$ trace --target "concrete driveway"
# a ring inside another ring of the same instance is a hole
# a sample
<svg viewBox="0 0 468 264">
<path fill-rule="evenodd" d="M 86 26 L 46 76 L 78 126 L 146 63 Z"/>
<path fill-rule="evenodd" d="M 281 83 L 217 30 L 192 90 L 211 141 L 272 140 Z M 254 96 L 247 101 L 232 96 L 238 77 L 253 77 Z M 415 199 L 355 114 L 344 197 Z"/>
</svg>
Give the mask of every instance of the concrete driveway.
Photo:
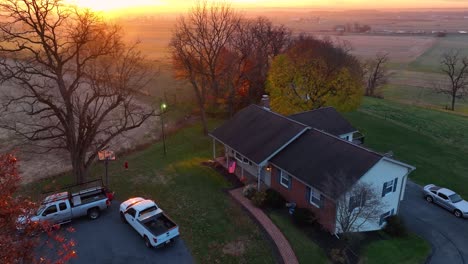
<svg viewBox="0 0 468 264">
<path fill-rule="evenodd" d="M 75 220 L 70 225 L 75 228 L 75 232 L 70 235 L 77 243 L 76 247 L 77 257 L 70 262 L 74 264 L 89 264 L 96 263 L 103 264 L 136 263 L 140 264 L 153 263 L 163 264 L 164 263 L 192 263 L 194 262 L 188 249 L 181 238 L 176 238 L 175 242 L 166 247 L 154 249 L 149 249 L 145 247 L 143 240 L 132 227 L 121 222 L 119 216 L 119 202 L 113 201 L 112 207 L 102 213 L 101 217 L 94 221 L 83 218 Z"/>
<path fill-rule="evenodd" d="M 422 196 L 422 187 L 412 182 L 408 181 L 406 188 L 405 199 L 402 201 L 400 215 L 407 225 L 409 229 L 425 239 L 432 245 L 432 254 L 427 263 L 436 264 L 442 263 L 459 264 L 463 264 L 468 262 L 468 219 L 463 219 L 457 218 L 450 212 L 437 205 L 426 202 Z"/>
</svg>

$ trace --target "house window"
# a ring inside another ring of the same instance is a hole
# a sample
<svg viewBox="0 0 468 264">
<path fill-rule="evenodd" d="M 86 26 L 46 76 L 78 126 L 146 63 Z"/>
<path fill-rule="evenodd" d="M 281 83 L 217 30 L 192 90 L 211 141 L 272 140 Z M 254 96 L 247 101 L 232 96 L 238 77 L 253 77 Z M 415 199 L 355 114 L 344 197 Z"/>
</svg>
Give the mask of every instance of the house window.
<svg viewBox="0 0 468 264">
<path fill-rule="evenodd" d="M 287 188 L 289 188 L 290 181 L 289 176 L 289 175 L 281 170 L 280 173 L 280 181 L 281 185 L 282 185 Z"/>
<path fill-rule="evenodd" d="M 319 191 L 313 188 L 311 188 L 310 191 L 310 203 L 317 207 L 320 207 L 321 201 L 321 195 Z"/>
<path fill-rule="evenodd" d="M 246 164 L 252 165 L 252 162 L 250 161 L 245 157 L 244 157 L 240 154 L 236 152 L 235 156 L 238 161 L 243 163 Z"/>
<path fill-rule="evenodd" d="M 386 222 L 386 219 L 392 215 L 394 214 L 394 209 L 393 209 L 389 211 L 384 213 L 380 216 L 380 220 L 379 224 L 381 225 Z"/>
<path fill-rule="evenodd" d="M 366 194 L 365 192 L 361 193 L 361 194 L 350 197 L 349 202 L 349 209 L 348 207 L 349 212 L 353 211 L 356 208 L 363 207 L 365 204 L 366 198 Z"/>
<path fill-rule="evenodd" d="M 389 181 L 384 183 L 382 191 L 382 197 L 383 197 L 387 194 L 395 191 L 396 190 L 396 186 L 398 178 L 395 178 L 395 180 Z"/>
</svg>

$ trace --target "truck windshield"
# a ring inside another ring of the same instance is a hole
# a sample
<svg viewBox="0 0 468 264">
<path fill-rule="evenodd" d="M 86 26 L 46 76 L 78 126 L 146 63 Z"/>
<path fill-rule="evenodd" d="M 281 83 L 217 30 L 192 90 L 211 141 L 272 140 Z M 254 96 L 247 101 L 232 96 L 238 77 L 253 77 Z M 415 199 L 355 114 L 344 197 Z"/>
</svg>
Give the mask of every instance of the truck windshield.
<svg viewBox="0 0 468 264">
<path fill-rule="evenodd" d="M 153 206 L 149 207 L 145 209 L 140 212 L 140 217 L 146 214 L 153 212 L 157 210 L 157 207 L 156 206 Z"/>
<path fill-rule="evenodd" d="M 450 196 L 449 197 L 452 203 L 456 203 L 461 201 L 463 200 L 458 194 L 454 194 Z"/>
</svg>

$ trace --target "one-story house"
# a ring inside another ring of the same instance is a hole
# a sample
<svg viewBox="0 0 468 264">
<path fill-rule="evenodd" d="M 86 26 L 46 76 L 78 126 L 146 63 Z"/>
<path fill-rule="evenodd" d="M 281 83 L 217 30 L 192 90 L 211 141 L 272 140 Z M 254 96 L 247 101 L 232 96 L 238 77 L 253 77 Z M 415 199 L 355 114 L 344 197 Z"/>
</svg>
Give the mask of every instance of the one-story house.
<svg viewBox="0 0 468 264">
<path fill-rule="evenodd" d="M 326 181 L 332 177 L 344 177 L 351 184 L 365 183 L 375 188 L 385 205 L 378 221 L 368 222 L 355 231 L 368 231 L 381 229 L 384 225 L 387 217 L 398 213 L 400 202 L 403 198 L 408 174 L 415 169 L 414 167 L 363 147 L 353 136 L 359 132 L 331 106 L 289 116 L 284 116 L 274 112 L 266 107 L 251 105 L 241 110 L 230 119 L 209 134 L 213 139 L 213 157 L 241 179 L 253 180 L 258 183 L 259 188 L 271 188 L 279 192 L 290 202 L 302 208 L 307 208 L 314 212 L 322 226 L 333 234 L 341 233 L 337 222 L 336 193 L 332 194 L 324 187 Z M 217 157 L 216 144 L 222 144 L 224 148 L 223 157 Z"/>
</svg>

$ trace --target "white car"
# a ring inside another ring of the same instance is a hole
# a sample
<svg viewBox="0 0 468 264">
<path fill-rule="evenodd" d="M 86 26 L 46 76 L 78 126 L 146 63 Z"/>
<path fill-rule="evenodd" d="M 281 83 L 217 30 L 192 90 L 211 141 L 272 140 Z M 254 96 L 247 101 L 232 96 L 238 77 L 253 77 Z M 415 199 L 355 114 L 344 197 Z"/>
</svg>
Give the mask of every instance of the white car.
<svg viewBox="0 0 468 264">
<path fill-rule="evenodd" d="M 461 218 L 464 217 L 468 217 L 468 202 L 462 199 L 458 194 L 451 190 L 437 186 L 433 184 L 430 184 L 423 187 L 423 191 L 425 199 L 429 202 L 438 204 L 453 213 L 457 217 Z"/>
<path fill-rule="evenodd" d="M 124 202 L 120 206 L 120 214 L 121 220 L 125 223 L 127 223 L 134 228 L 137 232 L 144 239 L 146 247 L 150 248 L 168 244 L 176 238 L 179 234 L 178 226 L 167 216 L 163 212 L 156 204 L 154 201 L 145 199 L 140 197 L 132 198 Z"/>
</svg>

